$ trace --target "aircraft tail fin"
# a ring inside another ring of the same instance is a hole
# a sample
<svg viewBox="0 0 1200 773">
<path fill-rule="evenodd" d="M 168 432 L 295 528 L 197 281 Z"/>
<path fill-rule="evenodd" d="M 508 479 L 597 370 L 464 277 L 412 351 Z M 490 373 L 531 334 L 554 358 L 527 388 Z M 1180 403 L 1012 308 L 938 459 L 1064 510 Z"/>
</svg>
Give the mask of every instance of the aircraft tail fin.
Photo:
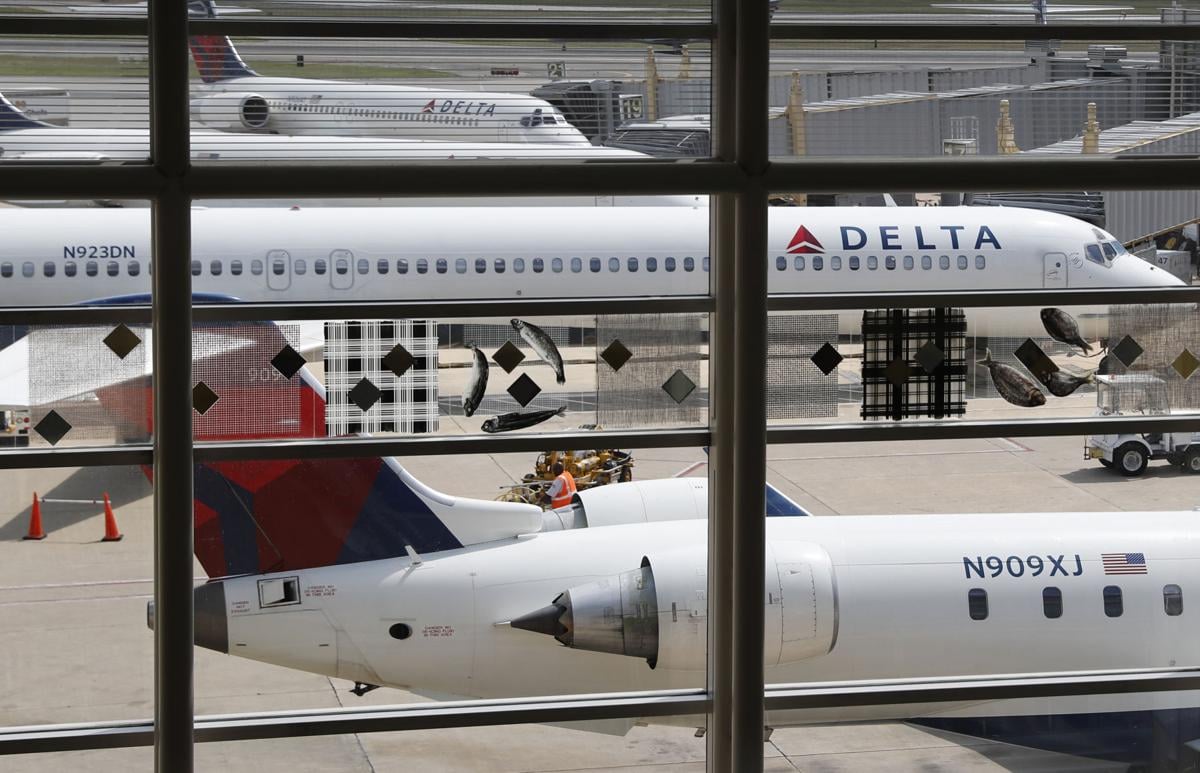
<svg viewBox="0 0 1200 773">
<path fill-rule="evenodd" d="M 250 77 L 257 77 L 258 73 L 249 68 L 240 56 L 228 37 L 221 35 L 194 35 L 189 38 L 189 45 L 200 77 L 206 83 L 215 83 L 237 78 Z M 189 15 L 194 18 L 217 18 L 217 11 L 213 0 L 189 0 Z"/>
<path fill-rule="evenodd" d="M 0 93 L 0 132 L 15 129 L 52 127 L 52 125 L 29 117 L 4 96 Z"/>
</svg>

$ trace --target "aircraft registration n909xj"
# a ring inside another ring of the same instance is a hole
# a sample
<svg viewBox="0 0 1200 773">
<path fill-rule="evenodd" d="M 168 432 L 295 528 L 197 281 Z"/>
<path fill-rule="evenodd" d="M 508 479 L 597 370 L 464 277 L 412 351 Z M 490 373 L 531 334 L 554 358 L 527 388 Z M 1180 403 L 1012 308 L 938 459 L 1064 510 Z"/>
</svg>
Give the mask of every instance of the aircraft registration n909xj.
<svg viewBox="0 0 1200 773">
<path fill-rule="evenodd" d="M 261 76 L 246 65 L 227 36 L 202 35 L 189 38 L 195 64 L 204 84 L 197 89 L 190 104 L 193 119 L 208 127 L 233 132 L 275 131 L 295 135 L 364 135 L 494 142 L 520 142 L 589 146 L 591 142 L 550 103 L 527 94 L 459 91 L 455 89 Z M 191 0 L 189 10 L 193 17 L 215 17 L 213 0 Z"/>
<path fill-rule="evenodd" d="M 328 300 L 482 299 L 706 294 L 709 290 L 708 209 L 683 207 L 558 208 L 553 207 L 340 208 L 201 208 L 193 211 L 193 284 L 196 292 L 221 294 L 247 301 Z M 825 208 L 772 208 L 769 221 L 770 292 L 777 293 L 1179 286 L 1174 276 L 1132 255 L 1105 231 L 1063 215 L 1016 208 L 833 207 Z M 0 300 L 8 306 L 65 304 L 149 292 L 150 218 L 147 210 L 0 210 L 0 229 L 11 236 L 0 245 Z M 1024 310 L 979 310 L 970 319 L 988 324 L 988 334 L 1042 334 L 1037 314 Z M 1085 335 L 1096 336 L 1099 319 L 1079 314 Z M 861 314 L 849 313 L 847 327 Z"/>
</svg>

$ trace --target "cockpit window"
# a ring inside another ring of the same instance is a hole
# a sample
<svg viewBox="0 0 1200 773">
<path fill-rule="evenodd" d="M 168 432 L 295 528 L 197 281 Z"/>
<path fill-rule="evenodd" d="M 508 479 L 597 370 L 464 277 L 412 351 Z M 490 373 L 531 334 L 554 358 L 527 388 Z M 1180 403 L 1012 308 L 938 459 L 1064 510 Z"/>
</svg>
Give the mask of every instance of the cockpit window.
<svg viewBox="0 0 1200 773">
<path fill-rule="evenodd" d="M 1103 251 L 1104 257 L 1111 260 L 1111 259 L 1116 257 L 1117 251 L 1114 246 L 1114 242 L 1103 242 L 1101 246 Z"/>
<path fill-rule="evenodd" d="M 1088 260 L 1098 264 L 1105 265 L 1105 260 L 1100 245 L 1096 244 L 1089 244 L 1085 246 L 1085 250 Z"/>
</svg>

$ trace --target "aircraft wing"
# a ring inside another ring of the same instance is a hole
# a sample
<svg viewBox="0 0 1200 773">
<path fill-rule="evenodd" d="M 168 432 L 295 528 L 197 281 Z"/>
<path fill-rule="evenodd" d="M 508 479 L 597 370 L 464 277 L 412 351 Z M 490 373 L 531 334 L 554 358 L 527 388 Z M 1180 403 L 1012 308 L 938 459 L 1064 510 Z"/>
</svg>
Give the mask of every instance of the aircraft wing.
<svg viewBox="0 0 1200 773">
<path fill-rule="evenodd" d="M 6 151 L 0 146 L 0 162 L 7 162 L 18 161 L 40 163 L 106 163 L 114 160 L 109 156 L 102 153 L 86 151 Z"/>
<path fill-rule="evenodd" d="M 1040 12 L 1028 4 L 969 4 L 933 3 L 930 7 L 1005 13 L 1024 13 L 1031 14 Z M 1045 7 L 1042 12 L 1050 14 L 1107 12 L 1132 11 L 1136 9 L 1131 6 L 1103 5 L 1056 5 Z"/>
</svg>

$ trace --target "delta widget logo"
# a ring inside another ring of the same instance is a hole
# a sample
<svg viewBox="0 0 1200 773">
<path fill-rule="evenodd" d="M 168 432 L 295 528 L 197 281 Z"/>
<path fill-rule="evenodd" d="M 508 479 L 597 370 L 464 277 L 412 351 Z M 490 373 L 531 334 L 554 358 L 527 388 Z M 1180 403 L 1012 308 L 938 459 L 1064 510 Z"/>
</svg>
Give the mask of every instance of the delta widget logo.
<svg viewBox="0 0 1200 773">
<path fill-rule="evenodd" d="M 802 225 L 796 231 L 789 244 L 787 250 L 788 254 L 802 254 L 823 253 L 824 249 L 821 243 L 811 232 L 806 226 Z"/>
</svg>

